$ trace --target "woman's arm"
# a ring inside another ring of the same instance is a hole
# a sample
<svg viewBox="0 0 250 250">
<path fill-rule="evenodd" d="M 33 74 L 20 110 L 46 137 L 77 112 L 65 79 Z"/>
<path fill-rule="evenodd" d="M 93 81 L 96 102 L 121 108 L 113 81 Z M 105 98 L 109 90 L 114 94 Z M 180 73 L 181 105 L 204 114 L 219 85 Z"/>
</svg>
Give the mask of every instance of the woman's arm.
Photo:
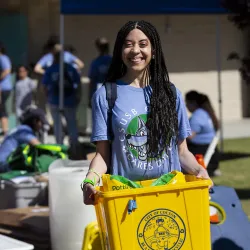
<svg viewBox="0 0 250 250">
<path fill-rule="evenodd" d="M 76 62 L 74 63 L 78 66 L 78 70 L 79 69 L 85 68 L 83 67 L 85 66 L 83 61 L 82 61 L 78 58 L 76 58 L 74 62 Z"/>
<path fill-rule="evenodd" d="M 198 163 L 194 156 L 188 149 L 187 145 L 186 140 L 185 140 L 178 142 L 179 161 L 180 159 L 181 167 L 189 174 L 191 174 L 196 176 L 200 178 L 209 179 L 211 179 L 210 178 L 206 170 L 200 165 Z"/>
<path fill-rule="evenodd" d="M 101 175 L 106 173 L 108 168 L 110 164 L 110 142 L 108 141 L 100 141 L 96 143 L 96 154 L 90 164 L 89 170 L 93 170 L 100 174 Z M 99 182 L 99 177 L 98 179 L 97 175 L 92 172 L 89 172 L 86 177 L 86 178 L 91 179 L 96 178 L 96 181 Z"/>
<path fill-rule="evenodd" d="M 33 146 L 41 144 L 39 140 L 37 138 L 33 138 L 33 139 L 29 141 L 29 144 Z"/>
<path fill-rule="evenodd" d="M 7 75 L 11 73 L 11 69 L 6 69 L 2 71 L 0 75 L 0 80 L 4 79 Z"/>
<path fill-rule="evenodd" d="M 34 72 L 35 72 L 42 75 L 46 72 L 45 71 L 39 63 L 37 64 L 36 64 L 34 68 Z"/>
<path fill-rule="evenodd" d="M 190 136 L 189 135 L 187 139 L 189 140 L 193 139 L 196 135 L 197 133 L 193 131 L 192 130 L 192 134 Z"/>
<path fill-rule="evenodd" d="M 100 141 L 96 143 L 96 154 L 92 161 L 91 161 L 88 174 L 86 175 L 86 179 L 91 179 L 94 183 L 98 183 L 100 180 L 98 175 L 102 176 L 101 175 L 106 173 L 110 165 L 110 142 L 108 141 Z M 83 190 L 84 199 L 84 203 L 87 205 L 94 204 L 94 195 L 96 192 L 95 187 L 90 184 L 85 184 Z"/>
</svg>

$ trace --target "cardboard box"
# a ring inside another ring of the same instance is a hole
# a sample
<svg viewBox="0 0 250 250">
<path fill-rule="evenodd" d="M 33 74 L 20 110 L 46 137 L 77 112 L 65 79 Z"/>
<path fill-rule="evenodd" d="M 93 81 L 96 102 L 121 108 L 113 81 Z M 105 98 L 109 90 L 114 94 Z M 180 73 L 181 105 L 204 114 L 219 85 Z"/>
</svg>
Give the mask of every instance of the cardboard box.
<svg viewBox="0 0 250 250">
<path fill-rule="evenodd" d="M 37 227 L 40 224 L 36 221 L 40 219 L 40 221 L 44 220 L 45 221 L 49 221 L 49 208 L 47 207 L 34 206 L 34 207 L 19 208 L 13 209 L 0 210 L 0 224 L 2 225 L 18 227 L 22 227 L 27 223 L 29 224 L 31 220 L 32 222 L 37 223 Z M 35 221 L 34 218 L 38 218 Z M 33 218 L 33 219 L 30 218 L 34 217 Z"/>
</svg>

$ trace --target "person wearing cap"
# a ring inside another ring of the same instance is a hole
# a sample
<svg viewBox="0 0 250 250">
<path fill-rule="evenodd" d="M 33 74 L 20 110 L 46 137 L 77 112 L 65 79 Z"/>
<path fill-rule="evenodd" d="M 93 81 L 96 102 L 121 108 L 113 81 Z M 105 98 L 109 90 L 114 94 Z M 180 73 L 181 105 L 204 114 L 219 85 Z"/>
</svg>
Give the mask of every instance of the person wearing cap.
<svg viewBox="0 0 250 250">
<path fill-rule="evenodd" d="M 53 41 L 50 42 L 48 46 L 49 53 L 45 54 L 36 64 L 34 68 L 34 71 L 39 74 L 43 75 L 44 74 L 46 69 L 52 65 L 53 61 L 53 53 L 61 46 L 59 43 L 58 39 L 54 38 Z M 64 62 L 65 62 L 72 65 L 72 66 L 78 68 L 76 69 L 81 70 L 83 67 L 84 69 L 84 63 L 78 58 L 74 55 L 68 51 L 64 51 Z"/>
<path fill-rule="evenodd" d="M 20 146 L 20 145 L 25 144 L 36 145 L 41 144 L 36 134 L 42 130 L 49 124 L 46 118 L 44 111 L 36 107 L 32 106 L 26 109 L 21 118 L 21 125 L 18 126 L 10 131 L 6 136 L 0 146 L 0 173 L 6 172 L 10 170 L 7 161 L 8 156 Z"/>
<path fill-rule="evenodd" d="M 92 96 L 99 87 L 101 86 L 105 79 L 111 62 L 112 58 L 109 54 L 109 44 L 108 40 L 104 37 L 100 38 L 98 38 L 95 43 L 97 49 L 99 53 L 99 56 L 93 60 L 90 66 L 89 75 L 90 82 L 89 101 L 89 105 L 91 108 L 91 100 Z"/>
</svg>

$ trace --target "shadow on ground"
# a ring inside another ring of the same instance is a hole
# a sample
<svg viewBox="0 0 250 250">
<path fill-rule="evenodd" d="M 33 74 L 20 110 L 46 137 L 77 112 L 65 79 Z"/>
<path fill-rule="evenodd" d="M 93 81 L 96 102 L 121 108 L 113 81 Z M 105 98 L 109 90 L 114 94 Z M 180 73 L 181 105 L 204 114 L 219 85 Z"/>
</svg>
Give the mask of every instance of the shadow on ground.
<svg viewBox="0 0 250 250">
<path fill-rule="evenodd" d="M 236 244 L 236 243 L 229 239 L 225 238 L 221 238 L 219 239 L 215 242 L 213 244 L 212 249 L 215 250 L 227 250 L 225 249 L 232 250 L 244 250 L 244 249 Z"/>
<path fill-rule="evenodd" d="M 249 199 L 250 199 L 250 189 L 235 189 L 236 192 L 240 200 Z"/>
<path fill-rule="evenodd" d="M 246 158 L 250 157 L 250 153 L 246 153 L 234 152 L 227 152 L 223 153 L 220 153 L 220 161 L 234 160 L 235 159 Z"/>
</svg>

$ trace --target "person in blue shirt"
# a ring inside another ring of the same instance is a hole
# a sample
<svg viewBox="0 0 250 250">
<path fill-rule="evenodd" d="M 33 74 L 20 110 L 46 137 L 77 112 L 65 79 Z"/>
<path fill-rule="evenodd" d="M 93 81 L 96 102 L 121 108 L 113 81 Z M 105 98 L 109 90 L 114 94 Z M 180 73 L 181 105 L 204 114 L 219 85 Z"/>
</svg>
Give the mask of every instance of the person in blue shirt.
<svg viewBox="0 0 250 250">
<path fill-rule="evenodd" d="M 60 45 L 59 43 L 54 41 L 49 47 L 50 51 L 50 52 L 45 54 L 36 64 L 34 68 L 34 71 L 39 74 L 43 75 L 45 73 L 46 69 L 52 65 L 53 61 L 53 54 L 57 49 Z M 67 51 L 64 51 L 64 62 L 72 65 L 73 66 L 80 72 L 80 70 L 84 67 L 84 63 L 81 60 L 71 53 Z"/>
<path fill-rule="evenodd" d="M 58 144 L 63 144 L 64 137 L 63 133 L 59 133 L 62 131 L 62 123 L 61 121 L 62 115 L 65 117 L 67 124 L 67 128 L 70 140 L 71 145 L 77 145 L 78 141 L 78 131 L 76 117 L 76 113 L 78 102 L 79 102 L 78 97 L 79 97 L 78 88 L 80 84 L 80 77 L 76 69 L 72 65 L 64 63 L 64 106 L 63 115 L 59 109 L 59 91 L 60 59 L 60 47 L 53 55 L 54 59 L 53 63 L 50 67 L 46 69 L 42 82 L 45 88 L 46 96 L 47 94 L 47 100 L 50 106 L 50 109 L 53 120 L 54 130 L 55 137 Z"/>
<path fill-rule="evenodd" d="M 8 115 L 7 110 L 6 103 L 10 95 L 11 91 L 13 87 L 12 85 L 11 72 L 12 67 L 10 59 L 6 54 L 6 51 L 4 46 L 1 42 L 0 45 L 0 117 L 2 129 L 3 134 L 6 135 L 8 131 Z"/>
<path fill-rule="evenodd" d="M 104 37 L 100 38 L 98 38 L 95 43 L 97 49 L 99 53 L 99 56 L 93 60 L 90 66 L 89 75 L 90 82 L 89 99 L 89 105 L 91 108 L 91 99 L 96 90 L 100 87 L 101 87 L 102 83 L 105 81 L 107 74 L 112 58 L 109 54 L 109 44 L 108 40 Z"/>
<path fill-rule="evenodd" d="M 129 21 L 120 30 L 117 35 L 111 64 L 107 76 L 106 81 L 114 84 L 117 89 L 117 98 L 112 111 L 112 133 L 110 129 L 110 125 L 108 119 L 109 107 L 107 103 L 105 85 L 98 89 L 92 97 L 92 113 L 93 125 L 91 141 L 96 144 L 96 154 L 90 165 L 88 173 L 81 186 L 83 192 L 85 204 L 94 204 L 94 194 L 98 191 L 93 187 L 98 182 L 101 175 L 107 172 L 116 175 L 120 175 L 135 181 L 157 178 L 174 170 L 187 172 L 201 178 L 210 179 L 207 171 L 198 163 L 193 155 L 187 148 L 186 139 L 191 133 L 185 105 L 180 91 L 176 88 L 176 96 L 171 86 L 158 32 L 153 25 L 145 21 Z"/>
<path fill-rule="evenodd" d="M 190 118 L 190 123 L 192 134 L 188 138 L 188 147 L 190 151 L 194 154 L 200 154 L 205 155 L 206 152 L 209 146 L 216 134 L 216 132 L 219 128 L 219 123 L 212 106 L 208 96 L 203 94 L 196 91 L 189 91 L 186 95 L 185 100 L 186 98 L 186 105 L 188 109 L 192 114 Z M 218 168 L 219 164 L 219 153 L 217 147 L 212 157 L 208 166 L 207 165 L 208 173 L 212 176 L 217 176 L 221 174 Z"/>
<path fill-rule="evenodd" d="M 0 147 L 0 172 L 6 172 L 11 170 L 8 165 L 7 160 L 8 156 L 20 146 L 20 145 L 25 144 L 36 145 L 41 144 L 36 134 L 42 130 L 49 124 L 46 118 L 44 111 L 36 107 L 30 106 L 25 111 L 22 115 L 21 120 L 21 125 L 18 126 L 10 131 L 5 137 Z"/>
</svg>

